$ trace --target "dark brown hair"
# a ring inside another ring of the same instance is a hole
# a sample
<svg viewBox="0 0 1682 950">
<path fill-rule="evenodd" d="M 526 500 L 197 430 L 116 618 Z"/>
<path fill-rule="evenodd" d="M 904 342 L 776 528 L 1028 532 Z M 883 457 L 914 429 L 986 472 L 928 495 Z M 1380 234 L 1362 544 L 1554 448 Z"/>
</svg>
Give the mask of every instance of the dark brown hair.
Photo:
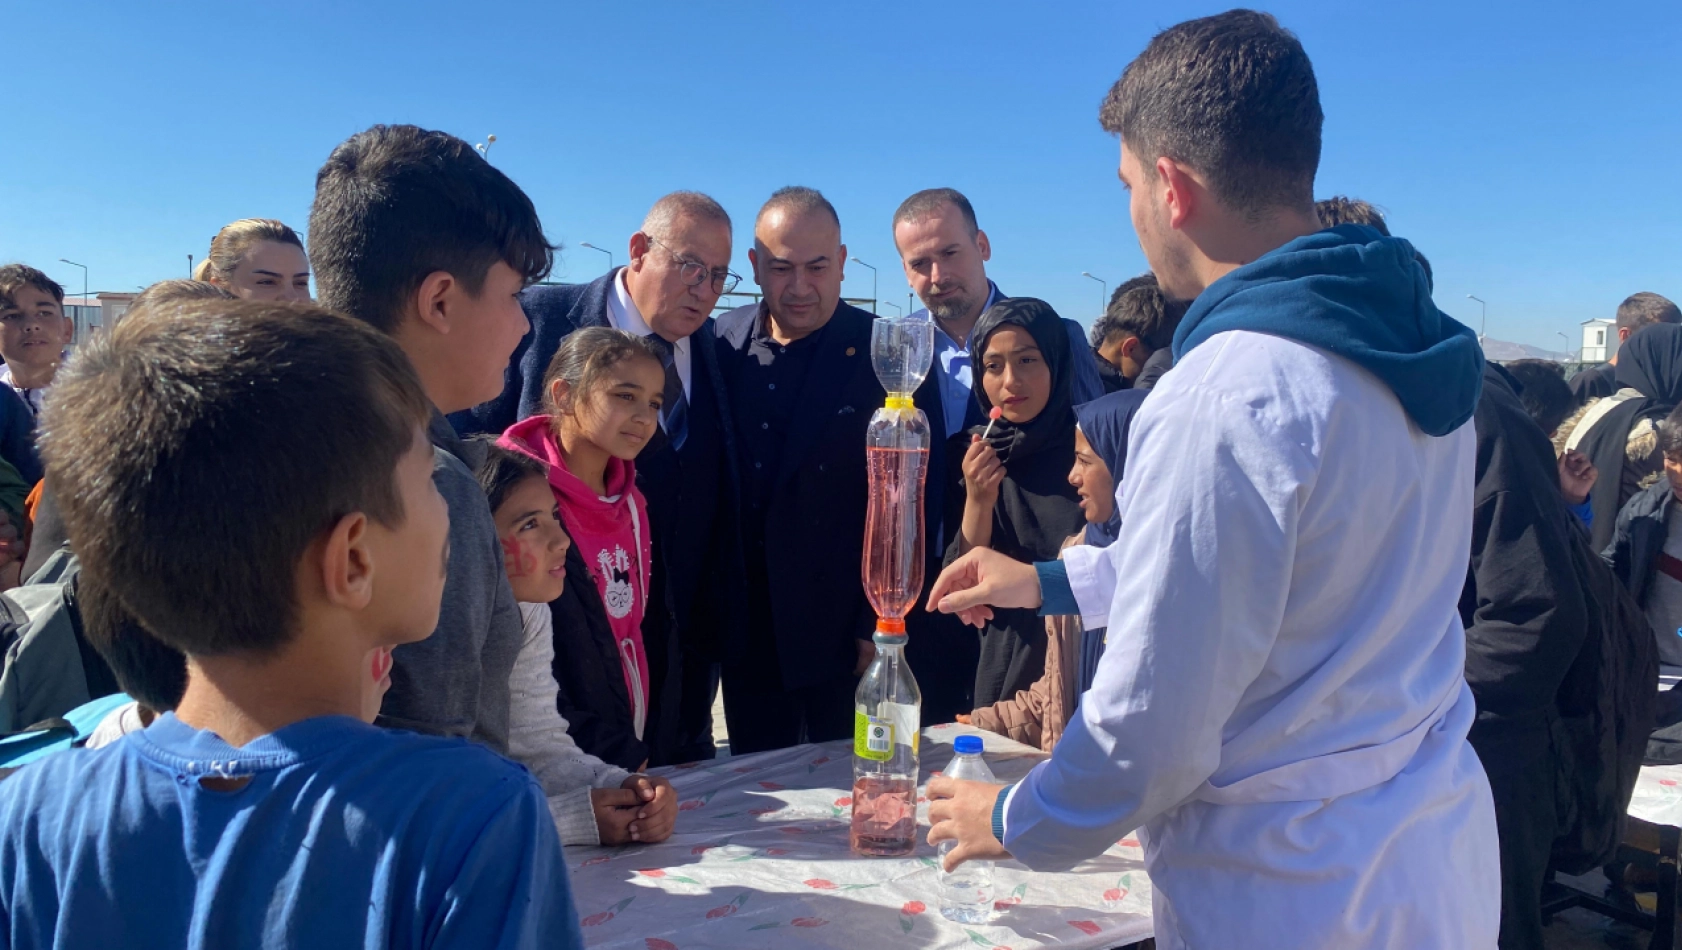
<svg viewBox="0 0 1682 950">
<path fill-rule="evenodd" d="M 1628 297 L 1619 305 L 1616 316 L 1616 326 L 1621 329 L 1626 328 L 1633 330 L 1657 323 L 1682 324 L 1682 312 L 1675 303 L 1659 294 L 1650 292 L 1639 292 Z M 0 283 L 0 292 L 4 291 L 4 285 Z"/>
<path fill-rule="evenodd" d="M 487 499 L 488 504 L 494 516 L 514 487 L 529 478 L 536 478 L 547 482 L 547 471 L 543 463 L 527 454 L 509 449 L 497 444 L 493 435 L 474 436 L 472 441 L 479 444 L 483 451 L 481 460 L 475 468 L 475 476 Z"/>
<path fill-rule="evenodd" d="M 16 290 L 27 285 L 51 296 L 62 306 L 65 295 L 62 286 L 38 269 L 22 263 L 13 263 L 0 266 L 0 305 L 9 307 L 12 303 L 11 297 Z"/>
<path fill-rule="evenodd" d="M 1346 224 L 1364 225 L 1375 229 L 1387 237 L 1391 234 L 1383 215 L 1374 205 L 1363 200 L 1340 195 L 1320 200 L 1315 203 L 1315 211 L 1322 227 L 1329 228 Z"/>
<path fill-rule="evenodd" d="M 1313 202 L 1313 182 L 1320 156 L 1323 118 L 1313 68 L 1298 39 L 1268 14 L 1241 9 L 1178 24 L 1156 35 L 1111 88 L 1099 111 L 1102 128 L 1119 136 L 1154 181 L 1156 159 L 1165 156 L 1203 173 L 1216 196 L 1231 208 L 1254 214 L 1272 207 L 1308 208 Z"/>
<path fill-rule="evenodd" d="M 392 334 L 402 320 L 411 297 L 430 273 L 448 272 L 473 295 L 479 294 L 489 269 L 500 260 L 532 284 L 550 273 L 554 249 L 545 237 L 534 205 L 519 187 L 460 138 L 408 125 L 377 125 L 339 144 L 319 171 L 309 224 L 310 256 L 321 303 Z"/>
<path fill-rule="evenodd" d="M 556 404 L 552 395 L 553 385 L 558 379 L 566 381 L 575 400 L 586 399 L 607 372 L 625 360 L 641 357 L 651 359 L 659 366 L 664 367 L 664 354 L 645 338 L 619 329 L 598 326 L 584 328 L 573 332 L 564 339 L 546 370 L 543 382 L 545 411 L 558 422 L 560 417 L 575 412 L 579 403 L 565 406 Z"/>
<path fill-rule="evenodd" d="M 961 213 L 972 238 L 979 232 L 978 221 L 971 202 L 958 190 L 942 187 L 920 191 L 905 199 L 895 212 L 891 224 L 894 229 L 901 223 L 918 220 L 951 205 Z"/>
<path fill-rule="evenodd" d="M 342 517 L 360 511 L 381 524 L 396 525 L 405 517 L 394 469 L 430 419 L 431 408 L 412 367 L 393 341 L 362 324 L 312 306 L 265 302 L 219 301 L 141 309 L 87 343 L 61 373 L 43 416 L 42 452 L 50 487 L 59 503 L 71 545 L 88 576 L 157 640 L 190 656 L 275 651 L 296 632 L 296 567 L 308 546 Z"/>
<path fill-rule="evenodd" d="M 1520 385 L 1519 399 L 1526 411 L 1547 436 L 1551 439 L 1558 428 L 1578 407 L 1579 401 L 1565 379 L 1563 365 L 1555 361 L 1536 359 L 1522 359 L 1505 363 L 1504 367 Z"/>
<path fill-rule="evenodd" d="M 1091 332 L 1091 345 L 1096 349 L 1117 336 L 1135 336 L 1148 349 L 1154 351 L 1170 345 L 1179 322 L 1187 308 L 1184 303 L 1167 300 L 1161 291 L 1155 274 L 1148 273 L 1128 279 L 1113 293 L 1105 312 L 1094 325 Z"/>
</svg>

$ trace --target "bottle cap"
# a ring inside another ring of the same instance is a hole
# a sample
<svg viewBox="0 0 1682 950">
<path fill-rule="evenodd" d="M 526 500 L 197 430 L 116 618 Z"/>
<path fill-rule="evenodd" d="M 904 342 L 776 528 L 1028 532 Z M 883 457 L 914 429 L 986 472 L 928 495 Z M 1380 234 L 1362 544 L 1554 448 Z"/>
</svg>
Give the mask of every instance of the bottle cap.
<svg viewBox="0 0 1682 950">
<path fill-rule="evenodd" d="M 955 738 L 954 745 L 955 751 L 960 754 L 978 754 L 983 752 L 983 742 L 980 736 L 965 735 Z"/>
</svg>

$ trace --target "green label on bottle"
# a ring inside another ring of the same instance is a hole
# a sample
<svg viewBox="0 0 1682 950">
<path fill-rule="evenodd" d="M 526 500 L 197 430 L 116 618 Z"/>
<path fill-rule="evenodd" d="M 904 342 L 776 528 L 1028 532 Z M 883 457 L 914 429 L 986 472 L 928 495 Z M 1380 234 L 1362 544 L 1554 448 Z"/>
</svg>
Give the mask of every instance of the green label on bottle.
<svg viewBox="0 0 1682 950">
<path fill-rule="evenodd" d="M 869 716 L 863 712 L 855 711 L 855 722 L 854 752 L 857 757 L 873 761 L 884 762 L 890 760 L 893 756 L 895 729 L 894 724 L 890 720 Z"/>
</svg>

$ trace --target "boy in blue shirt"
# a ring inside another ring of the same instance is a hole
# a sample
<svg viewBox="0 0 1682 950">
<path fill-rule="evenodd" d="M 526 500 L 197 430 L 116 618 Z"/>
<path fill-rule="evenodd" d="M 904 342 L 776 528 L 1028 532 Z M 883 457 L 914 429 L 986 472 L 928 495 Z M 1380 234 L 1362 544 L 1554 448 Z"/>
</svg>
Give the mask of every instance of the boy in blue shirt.
<svg viewBox="0 0 1682 950">
<path fill-rule="evenodd" d="M 431 405 L 408 360 L 388 337 L 361 323 L 304 305 L 222 301 L 146 307 L 91 342 L 60 378 L 46 410 L 43 455 L 83 572 L 139 623 L 118 636 L 151 636 L 187 656 L 187 687 L 173 713 L 103 749 L 65 751 L 0 781 L 0 947 L 582 947 L 561 850 L 542 792 L 526 771 L 473 742 L 378 729 L 369 725 L 389 684 L 392 647 L 426 638 L 436 626 L 448 552 L 447 508 L 432 482 Z M 110 637 L 93 614 L 90 637 Z"/>
</svg>

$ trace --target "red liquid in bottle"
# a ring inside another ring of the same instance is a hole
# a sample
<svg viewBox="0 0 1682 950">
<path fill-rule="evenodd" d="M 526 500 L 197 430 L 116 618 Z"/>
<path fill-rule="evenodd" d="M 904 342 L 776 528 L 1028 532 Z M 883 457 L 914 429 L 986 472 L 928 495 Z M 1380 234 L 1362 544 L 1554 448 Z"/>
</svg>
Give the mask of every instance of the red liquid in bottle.
<svg viewBox="0 0 1682 950">
<path fill-rule="evenodd" d="M 850 835 L 850 846 L 855 853 L 873 856 L 903 856 L 913 852 L 916 844 L 916 782 L 910 778 L 879 778 L 866 776 L 858 778 L 853 789 L 853 808 Z"/>
<path fill-rule="evenodd" d="M 920 597 L 924 576 L 924 524 L 923 487 L 927 466 L 928 448 L 868 447 L 867 452 L 870 491 L 866 527 L 862 580 L 869 600 L 878 617 L 902 620 Z"/>
</svg>

